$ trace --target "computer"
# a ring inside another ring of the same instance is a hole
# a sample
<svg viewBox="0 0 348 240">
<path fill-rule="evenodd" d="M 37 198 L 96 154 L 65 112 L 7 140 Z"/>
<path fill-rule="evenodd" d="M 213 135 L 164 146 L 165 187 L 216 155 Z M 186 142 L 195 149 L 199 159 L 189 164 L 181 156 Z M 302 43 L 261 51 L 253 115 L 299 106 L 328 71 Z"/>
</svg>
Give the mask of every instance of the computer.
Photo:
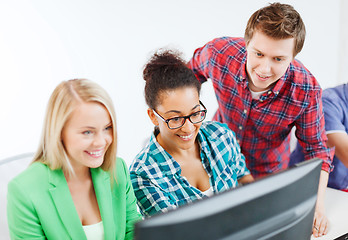
<svg viewBox="0 0 348 240">
<path fill-rule="evenodd" d="M 181 207 L 145 219 L 135 225 L 135 240 L 179 239 L 222 240 L 234 239 L 238 240 L 263 239 L 310 239 L 311 234 L 322 160 L 314 159 L 299 164 L 289 169 L 276 173 L 253 182 L 215 195 L 209 198 L 199 200 Z"/>
</svg>

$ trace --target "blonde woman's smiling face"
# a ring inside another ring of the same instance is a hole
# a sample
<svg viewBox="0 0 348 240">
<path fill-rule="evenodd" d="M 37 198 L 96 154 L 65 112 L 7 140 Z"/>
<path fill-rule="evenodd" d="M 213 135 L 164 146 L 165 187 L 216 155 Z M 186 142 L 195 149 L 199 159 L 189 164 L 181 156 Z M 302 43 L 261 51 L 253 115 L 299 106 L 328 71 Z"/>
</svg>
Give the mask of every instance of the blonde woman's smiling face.
<svg viewBox="0 0 348 240">
<path fill-rule="evenodd" d="M 109 114 L 106 108 L 102 104 L 93 102 L 84 103 L 84 102 L 77 105 L 63 129 L 62 134 L 62 141 L 70 161 L 75 171 L 82 168 L 96 168 L 102 165 L 104 158 L 106 152 L 113 140 L 112 122 Z"/>
</svg>

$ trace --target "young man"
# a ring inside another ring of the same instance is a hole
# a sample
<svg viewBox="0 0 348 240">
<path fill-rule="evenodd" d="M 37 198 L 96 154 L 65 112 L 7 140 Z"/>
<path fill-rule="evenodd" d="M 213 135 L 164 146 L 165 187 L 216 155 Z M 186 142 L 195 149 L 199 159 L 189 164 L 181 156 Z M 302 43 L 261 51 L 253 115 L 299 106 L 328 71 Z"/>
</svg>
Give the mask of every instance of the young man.
<svg viewBox="0 0 348 240">
<path fill-rule="evenodd" d="M 306 159 L 317 157 L 323 160 L 313 231 L 314 236 L 320 236 L 327 233 L 328 221 L 324 214 L 324 196 L 332 161 L 333 152 L 327 149 L 321 98 L 321 88 L 310 72 L 298 61 L 294 59 L 303 47 L 305 36 L 305 27 L 299 14 L 292 6 L 286 4 L 274 3 L 255 12 L 248 21 L 244 38 L 233 38 L 227 37 L 215 39 L 204 46 L 196 50 L 189 64 L 200 82 L 205 82 L 208 78 L 212 80 L 219 107 L 213 119 L 225 123 L 235 132 L 243 153 L 246 158 L 247 167 L 256 178 L 288 167 L 290 151 L 290 130 L 296 125 L 296 136 L 306 150 Z"/>
</svg>

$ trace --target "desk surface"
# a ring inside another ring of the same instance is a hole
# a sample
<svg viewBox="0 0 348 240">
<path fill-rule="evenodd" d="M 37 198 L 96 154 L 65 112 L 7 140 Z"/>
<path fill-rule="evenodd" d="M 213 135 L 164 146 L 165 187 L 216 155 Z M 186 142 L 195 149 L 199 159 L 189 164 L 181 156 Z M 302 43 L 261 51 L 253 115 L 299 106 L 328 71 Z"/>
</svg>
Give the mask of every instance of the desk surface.
<svg viewBox="0 0 348 240">
<path fill-rule="evenodd" d="M 330 188 L 327 188 L 326 193 L 325 205 L 326 207 L 326 213 L 330 224 L 328 234 L 324 236 L 316 238 L 315 239 L 312 235 L 311 240 L 332 240 L 348 232 L 348 193 Z"/>
</svg>

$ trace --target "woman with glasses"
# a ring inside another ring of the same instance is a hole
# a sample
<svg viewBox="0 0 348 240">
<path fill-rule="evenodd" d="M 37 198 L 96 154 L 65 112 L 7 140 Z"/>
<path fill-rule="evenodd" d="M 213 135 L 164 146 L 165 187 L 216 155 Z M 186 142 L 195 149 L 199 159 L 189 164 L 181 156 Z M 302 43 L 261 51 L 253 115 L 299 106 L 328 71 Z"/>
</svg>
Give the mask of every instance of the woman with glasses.
<svg viewBox="0 0 348 240">
<path fill-rule="evenodd" d="M 194 201 L 237 186 L 238 184 L 253 181 L 249 171 L 246 167 L 245 159 L 241 152 L 234 134 L 226 125 L 216 122 L 204 121 L 207 110 L 199 98 L 201 85 L 197 80 L 192 72 L 178 54 L 171 51 L 165 51 L 154 54 L 145 67 L 143 75 L 146 82 L 145 91 L 145 99 L 149 107 L 147 112 L 155 128 L 148 143 L 136 157 L 130 168 L 131 179 L 139 207 L 143 215 L 152 215 Z"/>
</svg>

